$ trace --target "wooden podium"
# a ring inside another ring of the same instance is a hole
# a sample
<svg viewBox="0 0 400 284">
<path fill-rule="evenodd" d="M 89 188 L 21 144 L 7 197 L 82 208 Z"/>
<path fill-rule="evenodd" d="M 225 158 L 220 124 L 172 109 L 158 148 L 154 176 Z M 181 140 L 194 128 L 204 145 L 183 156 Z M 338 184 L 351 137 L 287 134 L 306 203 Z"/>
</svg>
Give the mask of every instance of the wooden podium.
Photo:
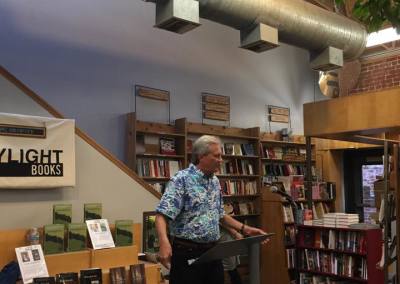
<svg viewBox="0 0 400 284">
<path fill-rule="evenodd" d="M 264 240 L 275 234 L 273 232 L 268 234 L 249 237 L 243 239 L 221 242 L 214 247 L 210 249 L 203 254 L 190 265 L 194 265 L 207 262 L 208 262 L 225 258 L 233 256 L 240 255 L 248 254 L 249 258 L 249 273 L 250 275 L 249 284 L 260 284 L 260 243 Z"/>
</svg>

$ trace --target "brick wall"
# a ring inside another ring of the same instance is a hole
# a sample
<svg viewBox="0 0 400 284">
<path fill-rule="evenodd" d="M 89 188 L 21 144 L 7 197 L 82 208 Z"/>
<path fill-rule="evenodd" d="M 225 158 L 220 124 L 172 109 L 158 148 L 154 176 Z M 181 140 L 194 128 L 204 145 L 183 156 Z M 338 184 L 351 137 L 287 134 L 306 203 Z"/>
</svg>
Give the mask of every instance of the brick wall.
<svg viewBox="0 0 400 284">
<path fill-rule="evenodd" d="M 388 89 L 396 87 L 400 87 L 400 55 L 385 58 L 362 62 L 361 73 L 358 82 L 356 86 L 350 93 L 352 94 L 356 93 Z"/>
</svg>

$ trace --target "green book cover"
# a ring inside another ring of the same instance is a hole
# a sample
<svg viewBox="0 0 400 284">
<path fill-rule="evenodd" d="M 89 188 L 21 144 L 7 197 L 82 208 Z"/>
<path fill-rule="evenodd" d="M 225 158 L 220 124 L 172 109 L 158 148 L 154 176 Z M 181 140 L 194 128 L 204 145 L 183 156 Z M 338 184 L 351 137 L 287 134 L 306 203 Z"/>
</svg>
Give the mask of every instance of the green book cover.
<svg viewBox="0 0 400 284">
<path fill-rule="evenodd" d="M 133 221 L 131 220 L 116 220 L 115 223 L 115 245 L 118 246 L 129 246 L 133 244 L 133 236 L 132 229 Z"/>
<path fill-rule="evenodd" d="M 71 223 L 72 217 L 72 204 L 54 204 L 53 207 L 53 224 L 66 224 Z"/>
<path fill-rule="evenodd" d="M 88 203 L 84 204 L 84 221 L 89 220 L 98 219 L 102 219 L 102 204 L 100 203 Z"/>
<path fill-rule="evenodd" d="M 49 254 L 62 253 L 64 250 L 64 237 L 65 225 L 63 224 L 52 224 L 50 225 L 45 225 L 44 228 L 44 239 L 43 244 L 44 250 L 44 254 Z"/>
<path fill-rule="evenodd" d="M 87 227 L 85 223 L 72 223 L 67 225 L 67 251 L 77 251 L 84 250 L 86 249 L 87 237 Z"/>
</svg>

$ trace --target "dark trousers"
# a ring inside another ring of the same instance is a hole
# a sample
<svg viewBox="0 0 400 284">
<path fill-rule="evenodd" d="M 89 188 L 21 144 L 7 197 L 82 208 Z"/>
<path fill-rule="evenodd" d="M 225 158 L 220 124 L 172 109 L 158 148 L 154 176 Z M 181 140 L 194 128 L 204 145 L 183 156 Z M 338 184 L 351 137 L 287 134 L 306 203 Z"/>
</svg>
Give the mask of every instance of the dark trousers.
<svg viewBox="0 0 400 284">
<path fill-rule="evenodd" d="M 196 245 L 184 244 L 174 241 L 173 240 L 172 251 L 170 278 L 170 284 L 224 284 L 224 273 L 222 263 L 220 260 L 207 263 L 191 265 L 188 264 L 188 260 L 197 258 L 210 248 L 208 247 L 201 247 L 201 245 Z"/>
</svg>

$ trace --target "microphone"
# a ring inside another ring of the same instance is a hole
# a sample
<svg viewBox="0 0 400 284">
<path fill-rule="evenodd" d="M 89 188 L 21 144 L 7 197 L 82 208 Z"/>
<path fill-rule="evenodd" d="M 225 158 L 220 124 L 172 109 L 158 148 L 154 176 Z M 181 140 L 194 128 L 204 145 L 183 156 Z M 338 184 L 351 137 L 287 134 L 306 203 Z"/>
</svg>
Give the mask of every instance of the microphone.
<svg viewBox="0 0 400 284">
<path fill-rule="evenodd" d="M 286 198 L 290 201 L 293 201 L 292 196 L 291 196 L 287 193 L 285 191 L 279 190 L 277 186 L 270 186 L 270 192 L 278 194 Z"/>
</svg>

